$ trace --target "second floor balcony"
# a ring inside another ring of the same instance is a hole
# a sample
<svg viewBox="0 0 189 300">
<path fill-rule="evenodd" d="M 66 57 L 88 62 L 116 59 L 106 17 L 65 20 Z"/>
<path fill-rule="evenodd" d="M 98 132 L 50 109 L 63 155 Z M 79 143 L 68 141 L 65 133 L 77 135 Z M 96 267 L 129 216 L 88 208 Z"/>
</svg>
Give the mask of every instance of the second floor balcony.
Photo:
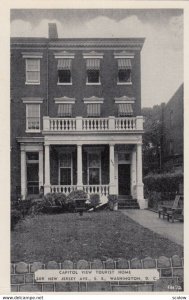
<svg viewBox="0 0 189 300">
<path fill-rule="evenodd" d="M 48 133 L 63 132 L 102 132 L 133 132 L 143 131 L 143 116 L 131 117 L 118 117 L 110 116 L 106 118 L 84 118 L 79 116 L 75 118 L 52 118 L 48 116 L 43 116 L 43 132 L 45 133 L 50 132 Z"/>
</svg>

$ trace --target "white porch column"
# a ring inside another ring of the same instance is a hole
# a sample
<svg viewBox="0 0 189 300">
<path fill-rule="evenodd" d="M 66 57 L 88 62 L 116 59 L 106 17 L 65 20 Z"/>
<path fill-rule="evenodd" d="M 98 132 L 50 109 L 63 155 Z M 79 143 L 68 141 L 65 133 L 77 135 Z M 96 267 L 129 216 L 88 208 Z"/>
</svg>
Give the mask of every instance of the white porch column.
<svg viewBox="0 0 189 300">
<path fill-rule="evenodd" d="M 109 169 L 110 187 L 110 194 L 115 194 L 115 173 L 114 175 L 115 171 L 115 159 L 114 148 L 114 144 L 110 144 L 109 147 L 109 167 L 110 165 Z"/>
<path fill-rule="evenodd" d="M 143 189 L 142 174 L 142 144 L 137 144 L 137 188 L 137 199 L 139 203 L 140 208 L 142 209 L 146 208 L 145 206 L 145 202 L 143 193 Z"/>
<path fill-rule="evenodd" d="M 26 199 L 27 191 L 26 183 L 27 181 L 26 166 L 26 154 L 25 149 L 21 149 L 21 192 L 22 200 L 25 200 Z"/>
<path fill-rule="evenodd" d="M 137 197 L 136 192 L 136 149 L 133 149 L 131 157 L 131 194 L 133 198 L 136 198 Z"/>
<path fill-rule="evenodd" d="M 50 148 L 49 150 L 50 146 L 49 145 L 45 145 L 45 181 L 44 190 L 44 194 L 46 194 L 50 192 Z"/>
<path fill-rule="evenodd" d="M 77 181 L 78 189 L 82 189 L 83 183 L 83 178 L 82 163 L 82 145 L 79 145 L 78 143 L 77 148 Z"/>
<path fill-rule="evenodd" d="M 42 185 L 43 187 L 43 150 L 40 150 L 39 153 L 39 190 Z"/>
</svg>

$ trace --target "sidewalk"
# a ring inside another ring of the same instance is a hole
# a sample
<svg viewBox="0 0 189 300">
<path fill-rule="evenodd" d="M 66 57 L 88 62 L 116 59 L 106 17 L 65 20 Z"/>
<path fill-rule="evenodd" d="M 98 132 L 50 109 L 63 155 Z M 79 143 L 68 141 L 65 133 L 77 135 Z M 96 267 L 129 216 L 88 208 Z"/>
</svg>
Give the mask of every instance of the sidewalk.
<svg viewBox="0 0 189 300">
<path fill-rule="evenodd" d="M 158 214 L 154 212 L 146 210 L 142 210 L 132 209 L 130 210 L 121 210 L 126 216 L 130 217 L 130 218 L 144 227 L 149 229 L 178 244 L 182 246 L 183 246 L 184 225 L 185 224 L 177 221 L 173 223 L 167 221 L 167 218 L 163 219 L 159 219 Z"/>
</svg>

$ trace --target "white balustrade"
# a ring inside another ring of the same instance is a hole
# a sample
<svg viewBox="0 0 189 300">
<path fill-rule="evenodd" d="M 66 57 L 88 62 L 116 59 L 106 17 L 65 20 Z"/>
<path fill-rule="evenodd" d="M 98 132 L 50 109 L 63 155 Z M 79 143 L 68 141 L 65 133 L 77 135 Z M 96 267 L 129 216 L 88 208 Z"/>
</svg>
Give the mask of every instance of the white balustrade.
<svg viewBox="0 0 189 300">
<path fill-rule="evenodd" d="M 77 187 L 76 185 L 65 185 L 67 186 L 59 185 L 51 185 L 50 189 L 51 193 L 62 193 L 67 195 L 78 188 Z"/>
<path fill-rule="evenodd" d="M 100 194 L 100 196 L 108 196 L 109 194 L 109 185 L 85 185 L 84 184 L 83 189 L 86 193 L 90 195 L 91 194 Z"/>
<path fill-rule="evenodd" d="M 138 129 L 136 127 L 136 118 L 132 117 L 134 118 L 129 117 L 131 118 L 115 118 L 115 130 L 134 130 Z"/>
<path fill-rule="evenodd" d="M 50 131 L 75 131 L 76 129 L 76 119 L 74 118 L 51 118 L 49 119 L 50 121 Z"/>
<path fill-rule="evenodd" d="M 63 193 L 67 195 L 73 191 L 78 189 L 79 191 L 80 189 L 80 188 L 88 194 L 98 194 L 101 196 L 108 196 L 109 194 L 109 185 L 83 185 L 82 187 L 75 185 L 66 185 L 68 186 L 62 185 L 51 185 L 50 190 L 51 193 Z"/>
<path fill-rule="evenodd" d="M 109 119 L 107 118 L 84 118 L 83 121 L 83 130 L 88 131 L 95 131 L 93 130 L 100 131 L 104 131 L 109 129 Z"/>
<path fill-rule="evenodd" d="M 72 131 L 97 131 L 101 132 L 108 131 L 126 131 L 143 130 L 143 118 L 142 116 L 132 117 L 124 117 L 116 118 L 111 116 L 108 118 L 84 118 L 80 117 L 72 118 L 54 118 L 44 117 L 43 122 L 43 130 L 46 131 L 57 132 Z"/>
</svg>

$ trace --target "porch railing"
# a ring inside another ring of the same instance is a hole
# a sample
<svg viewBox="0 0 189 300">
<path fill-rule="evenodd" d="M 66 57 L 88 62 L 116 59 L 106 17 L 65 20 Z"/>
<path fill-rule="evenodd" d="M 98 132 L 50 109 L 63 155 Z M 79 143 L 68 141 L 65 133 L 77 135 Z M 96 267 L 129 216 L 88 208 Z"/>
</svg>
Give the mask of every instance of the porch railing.
<svg viewBox="0 0 189 300">
<path fill-rule="evenodd" d="M 43 131 L 58 132 L 65 132 L 84 131 L 82 132 L 91 131 L 96 131 L 100 132 L 109 131 L 128 131 L 143 130 L 143 118 L 142 116 L 132 117 L 127 117 L 117 118 L 113 116 L 109 116 L 108 118 L 84 118 L 80 117 L 72 118 L 51 118 L 47 116 L 43 116 Z"/>
<path fill-rule="evenodd" d="M 109 190 L 110 186 L 108 185 L 85 185 L 81 186 L 73 185 L 69 185 L 65 186 L 61 185 L 51 185 L 50 189 L 51 193 L 63 193 L 67 195 L 73 191 L 79 189 L 84 191 L 88 194 L 99 194 L 102 196 L 108 196 L 109 194 Z"/>
</svg>

